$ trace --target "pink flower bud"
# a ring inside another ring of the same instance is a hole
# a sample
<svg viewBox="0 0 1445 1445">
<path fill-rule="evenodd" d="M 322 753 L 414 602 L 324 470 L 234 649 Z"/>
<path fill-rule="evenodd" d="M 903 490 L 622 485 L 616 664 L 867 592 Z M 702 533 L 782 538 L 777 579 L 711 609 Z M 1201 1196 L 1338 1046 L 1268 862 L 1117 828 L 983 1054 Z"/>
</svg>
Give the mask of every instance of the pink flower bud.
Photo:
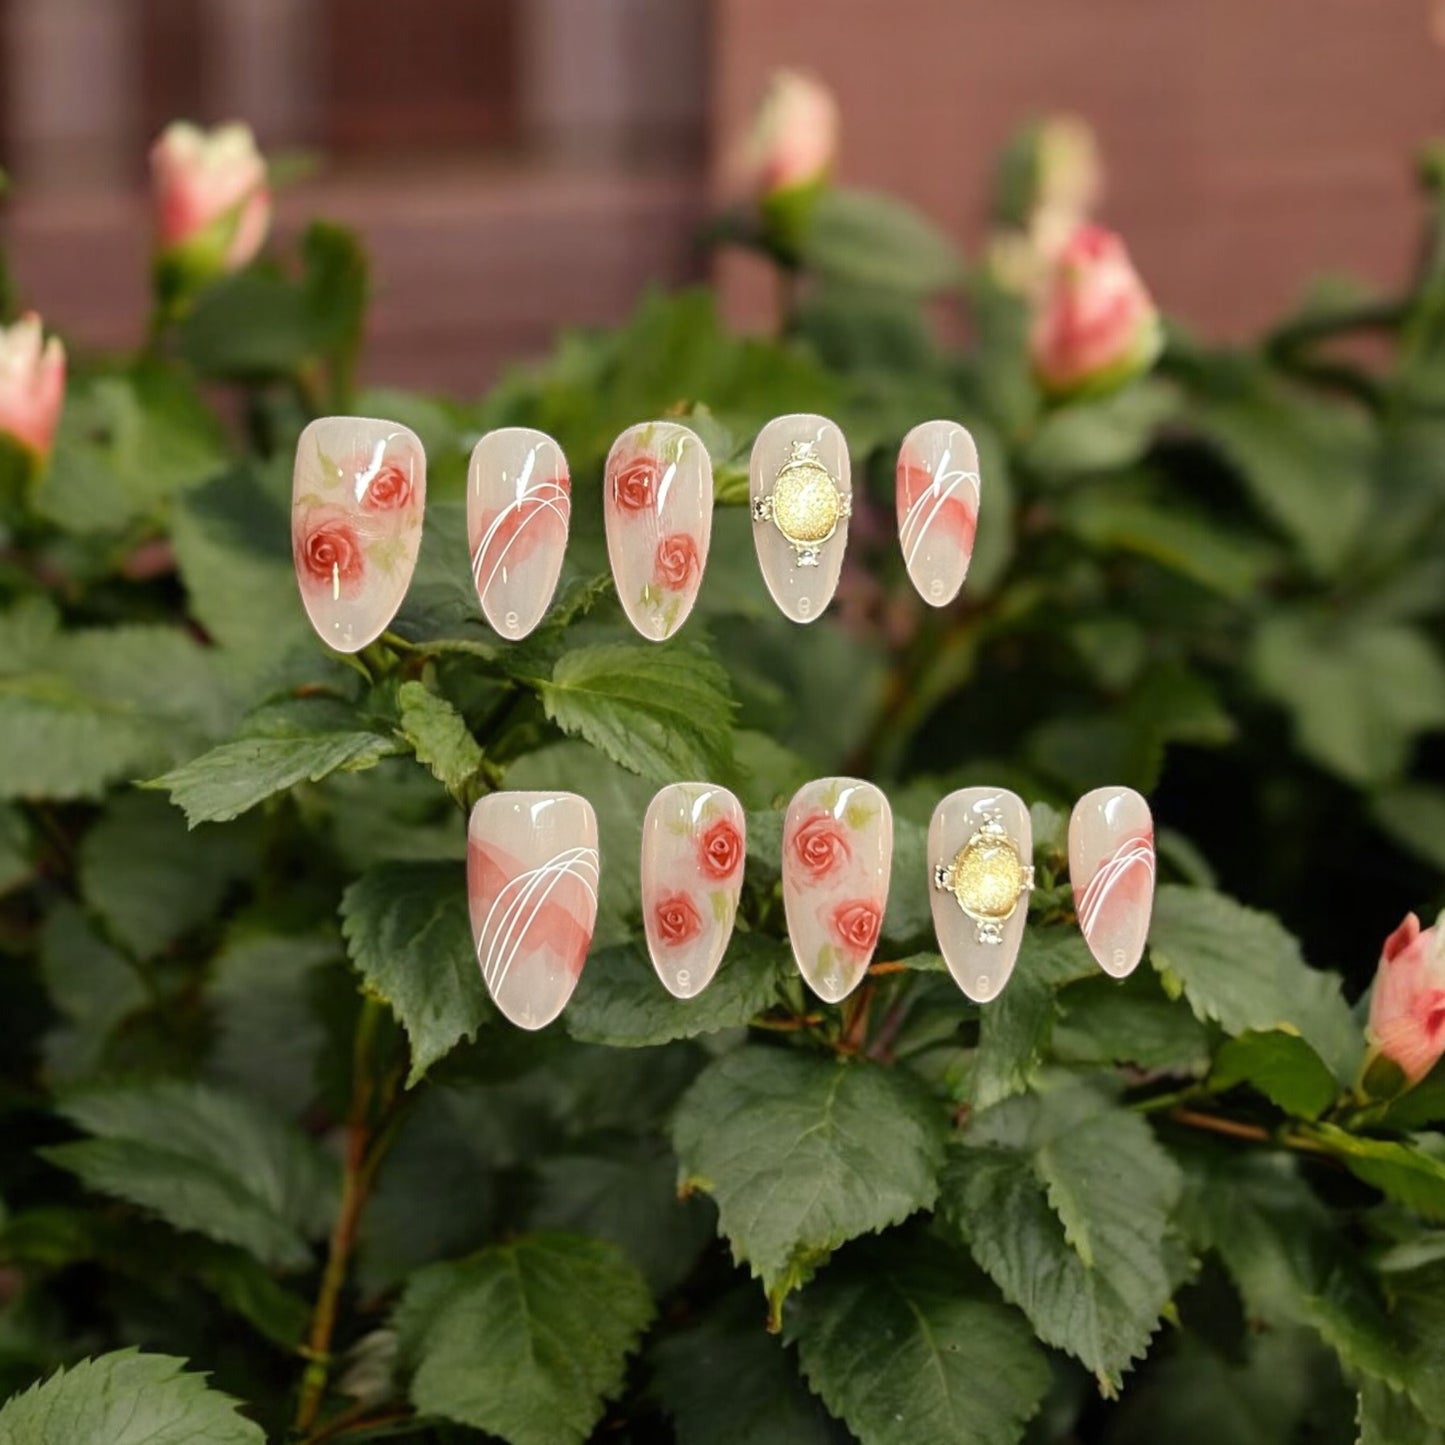
<svg viewBox="0 0 1445 1445">
<path fill-rule="evenodd" d="M 1412 1084 L 1424 1077 L 1445 1051 L 1445 932 L 1438 919 L 1435 926 L 1422 930 L 1418 917 L 1412 912 L 1385 941 L 1372 993 L 1366 1036 L 1375 1052 L 1394 1062 Z"/>
<path fill-rule="evenodd" d="M 1056 395 L 1113 388 L 1150 367 L 1162 348 L 1162 333 L 1157 309 L 1132 264 L 1121 239 L 1111 231 L 1092 224 L 1079 225 L 1053 258 L 1051 269 L 1038 304 L 1030 334 L 1030 350 L 1036 377 L 1045 390 Z"/>
<path fill-rule="evenodd" d="M 826 86 L 807 74 L 783 69 L 775 74 L 745 145 L 742 169 L 749 189 L 767 197 L 811 185 L 823 179 L 832 167 L 837 150 L 839 122 L 836 101 Z"/>
<path fill-rule="evenodd" d="M 158 245 L 162 254 L 183 255 L 189 267 L 203 275 L 217 275 L 244 266 L 259 250 L 269 229 L 272 207 L 267 182 L 267 167 L 248 126 L 238 123 L 225 124 L 208 132 L 183 121 L 169 125 L 153 146 L 150 155 Z"/>
<path fill-rule="evenodd" d="M 40 318 L 32 311 L 9 327 L 0 327 L 0 430 L 38 458 L 48 457 L 64 398 L 66 367 L 65 349 L 57 336 L 44 341 Z"/>
</svg>

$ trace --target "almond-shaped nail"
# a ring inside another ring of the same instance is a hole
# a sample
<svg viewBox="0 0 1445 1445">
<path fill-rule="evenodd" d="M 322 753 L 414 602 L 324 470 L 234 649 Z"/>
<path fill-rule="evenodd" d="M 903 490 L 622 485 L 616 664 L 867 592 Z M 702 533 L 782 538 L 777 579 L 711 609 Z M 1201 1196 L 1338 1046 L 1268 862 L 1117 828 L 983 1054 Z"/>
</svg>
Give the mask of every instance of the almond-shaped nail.
<svg viewBox="0 0 1445 1445">
<path fill-rule="evenodd" d="M 743 876 L 745 845 L 745 816 L 739 801 L 728 789 L 706 783 L 675 783 L 662 788 L 652 799 L 644 818 L 641 859 L 641 894 L 645 931 L 651 960 L 661 982 L 673 996 L 688 1000 L 702 991 L 714 977 L 732 933 Z"/>
<path fill-rule="evenodd" d="M 973 787 L 949 793 L 933 812 L 928 838 L 932 912 L 939 946 L 952 976 L 969 998 L 982 1004 L 998 996 L 1012 973 L 1022 941 L 1033 880 L 1031 819 L 1027 807 L 1014 793 L 1003 789 Z"/>
<path fill-rule="evenodd" d="M 1155 883 L 1155 851 L 1152 815 L 1145 799 L 1133 789 L 1117 786 L 1097 788 L 1083 796 L 1074 807 L 1069 828 L 1069 867 L 1078 923 L 1090 949 L 1103 970 L 1118 979 L 1129 975 L 1139 963 L 1149 932 Z"/>
<path fill-rule="evenodd" d="M 782 871 L 784 904 L 791 945 L 803 977 L 819 998 L 836 1003 L 848 995 L 863 978 L 876 947 L 887 902 L 892 856 L 892 821 L 890 805 L 878 787 L 858 779 L 834 777 L 807 783 L 792 798 L 784 820 Z"/>
<path fill-rule="evenodd" d="M 426 487 L 425 455 L 414 432 L 392 421 L 353 417 L 325 417 L 308 424 L 298 440 L 293 479 L 292 524 L 293 559 L 305 610 L 318 635 L 338 652 L 357 652 L 379 636 L 395 616 L 410 582 L 420 544 Z"/>
<path fill-rule="evenodd" d="M 965 580 L 973 550 L 980 495 L 977 449 L 968 431 L 954 422 L 935 419 L 912 428 L 901 446 L 896 469 L 896 507 L 900 542 L 909 578 L 924 601 L 935 607 L 945 606 L 956 597 Z"/>
<path fill-rule="evenodd" d="M 507 427 L 489 432 L 477 443 L 471 455 L 468 477 L 467 522 L 472 574 L 483 613 L 494 630 L 509 641 L 523 638 L 536 628 L 551 603 L 562 567 L 570 522 L 570 483 L 566 460 L 558 444 L 546 433 L 525 427 Z"/>
<path fill-rule="evenodd" d="M 510 1021 L 526 1029 L 539 1029 L 557 1018 L 572 994 L 585 962 L 596 921 L 599 868 L 597 821 L 590 803 L 573 793 L 501 792 L 482 797 L 472 809 L 468 831 L 468 897 L 473 936 L 482 976 L 497 1007 Z"/>
<path fill-rule="evenodd" d="M 693 609 L 706 563 L 712 528 L 713 484 L 710 458 L 702 442 L 687 426 L 659 421 L 633 426 L 618 436 L 609 453 L 604 476 L 604 518 L 611 569 L 624 610 L 637 631 L 648 640 L 662 641 L 676 633 Z"/>
<path fill-rule="evenodd" d="M 816 620 L 826 608 L 837 588 L 853 505 L 849 454 L 841 429 L 827 418 L 811 414 L 792 414 L 773 419 L 759 432 L 750 457 L 750 495 L 755 543 L 764 580 L 776 604 L 791 619 L 804 624 Z"/>
</svg>

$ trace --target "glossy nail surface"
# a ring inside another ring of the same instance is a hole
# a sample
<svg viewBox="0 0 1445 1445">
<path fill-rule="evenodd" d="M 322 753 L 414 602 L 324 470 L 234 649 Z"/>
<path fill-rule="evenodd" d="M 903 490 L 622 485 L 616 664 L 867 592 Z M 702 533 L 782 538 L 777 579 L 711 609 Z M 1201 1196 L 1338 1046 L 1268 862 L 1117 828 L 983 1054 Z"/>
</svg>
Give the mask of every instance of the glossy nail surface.
<svg viewBox="0 0 1445 1445">
<path fill-rule="evenodd" d="M 852 497 L 850 462 L 845 439 L 836 424 L 817 414 L 792 414 L 773 419 L 760 431 L 750 457 L 750 491 L 755 543 L 764 580 L 778 607 L 792 620 L 807 624 L 823 614 L 836 589 L 846 545 Z"/>
<path fill-rule="evenodd" d="M 551 602 L 563 564 L 570 519 L 570 484 L 566 460 L 554 439 L 532 428 L 512 427 L 491 431 L 478 442 L 470 458 L 467 497 L 467 522 L 472 574 L 484 616 L 501 637 L 516 641 L 537 627 Z"/>
<path fill-rule="evenodd" d="M 784 817 L 782 875 L 785 910 L 792 948 L 805 981 L 822 1000 L 837 1003 L 860 983 L 876 948 L 888 895 L 892 848 L 892 817 L 887 799 L 875 785 L 852 778 L 828 778 L 805 784 L 794 796 Z"/>
<path fill-rule="evenodd" d="M 952 976 L 969 998 L 982 1004 L 998 996 L 1012 973 L 1023 936 L 1033 878 L 1031 821 L 1027 807 L 1014 793 L 1003 789 L 975 787 L 952 792 L 937 805 L 927 837 L 931 907 L 939 946 Z"/>
<path fill-rule="evenodd" d="M 700 439 L 687 427 L 659 420 L 631 427 L 616 438 L 607 460 L 604 482 L 604 515 L 609 557 L 618 594 L 628 618 L 642 636 L 660 642 L 676 633 L 693 608 L 706 563 L 712 528 L 713 486 L 710 458 Z"/>
<path fill-rule="evenodd" d="M 940 608 L 954 599 L 964 583 L 973 551 L 980 494 L 977 449 L 968 431 L 952 421 L 934 420 L 915 426 L 902 443 L 896 469 L 896 505 L 900 542 L 908 575 L 924 601 Z"/>
<path fill-rule="evenodd" d="M 468 827 L 468 900 L 475 947 L 484 980 L 497 1007 L 512 1022 L 529 1030 L 543 1027 L 557 1017 L 572 994 L 583 967 L 595 927 L 599 870 L 597 821 L 588 801 L 571 793 L 501 792 L 482 797 L 473 808 Z"/>
<path fill-rule="evenodd" d="M 728 789 L 705 783 L 676 783 L 662 788 L 651 801 L 644 819 L 641 860 L 641 898 L 649 953 L 658 976 L 670 993 L 683 1000 L 696 996 L 713 979 L 731 936 L 743 877 L 745 848 L 745 816 L 740 802 Z"/>
<path fill-rule="evenodd" d="M 426 490 L 425 456 L 420 441 L 410 429 L 385 420 L 351 417 L 325 417 L 309 423 L 298 440 L 293 480 L 292 525 L 293 558 L 303 603 L 311 623 L 325 642 L 340 652 L 356 652 L 382 634 L 398 610 L 412 576 L 420 543 Z"/>
<path fill-rule="evenodd" d="M 1155 852 L 1152 816 L 1146 800 L 1134 790 L 1123 787 L 1102 787 L 1085 794 L 1074 807 L 1069 828 L 1070 877 L 1079 925 L 1092 953 L 1104 971 L 1119 979 L 1128 975 L 1139 963 L 1149 932 L 1155 881 Z"/>
</svg>

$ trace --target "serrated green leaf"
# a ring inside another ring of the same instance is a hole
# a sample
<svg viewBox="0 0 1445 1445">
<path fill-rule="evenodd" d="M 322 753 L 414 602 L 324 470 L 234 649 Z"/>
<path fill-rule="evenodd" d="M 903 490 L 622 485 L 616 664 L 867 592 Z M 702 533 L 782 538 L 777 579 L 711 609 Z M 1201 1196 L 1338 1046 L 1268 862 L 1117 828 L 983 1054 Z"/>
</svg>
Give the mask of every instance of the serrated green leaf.
<svg viewBox="0 0 1445 1445">
<path fill-rule="evenodd" d="M 1304 1119 L 1317 1118 L 1336 1098 L 1340 1088 L 1330 1070 L 1311 1045 L 1297 1034 L 1278 1029 L 1246 1032 L 1226 1042 L 1217 1057 L 1210 1078 L 1211 1086 L 1224 1090 L 1242 1083 L 1252 1086 L 1286 1112 Z"/>
<path fill-rule="evenodd" d="M 0 1445 L 158 1445 L 265 1445 L 261 1428 L 237 1414 L 237 1401 L 207 1386 L 204 1375 L 185 1370 L 185 1359 L 124 1349 L 61 1370 L 0 1407 Z"/>
<path fill-rule="evenodd" d="M 682 643 L 612 644 L 567 651 L 538 688 L 548 717 L 565 732 L 579 735 L 618 764 L 660 783 L 681 777 L 719 777 L 731 769 L 732 702 L 725 670 L 702 650 Z"/>
<path fill-rule="evenodd" d="M 341 907 L 344 934 L 352 960 L 370 992 L 385 1001 L 406 1031 L 413 1051 L 408 1085 L 421 1079 L 429 1067 L 464 1039 L 472 1039 L 491 1012 L 472 941 L 463 870 L 451 863 L 406 862 L 376 866 L 347 888 Z"/>
<path fill-rule="evenodd" d="M 795 970 L 788 947 L 754 934 L 736 934 L 713 980 L 697 998 L 680 1001 L 663 990 L 641 944 L 618 945 L 591 956 L 564 1017 L 569 1034 L 582 1041 L 628 1047 L 647 1046 L 743 1026 L 774 1002 L 783 973 Z"/>
<path fill-rule="evenodd" d="M 922 214 L 891 196 L 828 186 L 812 201 L 798 242 L 803 265 L 827 278 L 844 283 L 923 295 L 960 287 L 964 276 L 963 257 L 952 240 Z"/>
<path fill-rule="evenodd" d="M 1424 1417 L 1407 1394 L 1395 1391 L 1379 1381 L 1366 1380 L 1361 1383 L 1356 1420 L 1359 1430 L 1357 1445 L 1445 1445 L 1445 1431 L 1434 1426 Z"/>
<path fill-rule="evenodd" d="M 685 1184 L 710 1192 L 720 1207 L 720 1232 L 729 1240 L 735 1257 L 761 1279 L 775 1309 L 840 1243 L 896 1223 L 934 1202 L 944 1137 L 943 1115 L 918 1085 L 904 1074 L 861 1062 L 843 1063 L 790 1050 L 748 1045 L 712 1063 L 682 1099 L 673 1123 L 673 1139 Z"/>
<path fill-rule="evenodd" d="M 1049 1094 L 1010 1100 L 979 1116 L 949 1160 L 941 1192 L 941 1210 L 969 1244 L 975 1258 L 1008 1298 L 1024 1311 L 1041 1339 L 1078 1357 L 1112 1393 L 1133 1361 L 1143 1356 L 1177 1281 L 1181 1254 L 1171 1236 L 1170 1216 L 1180 1196 L 1181 1173 L 1141 1118 L 1086 1092 L 1058 1090 Z"/>
<path fill-rule="evenodd" d="M 1053 1056 L 1066 1063 L 1099 1066 L 1132 1064 L 1140 1068 L 1186 1074 L 1201 1074 L 1208 1068 L 1212 1047 L 1210 1030 L 1196 1018 L 1187 1005 L 1167 997 L 1157 977 L 1142 969 L 1121 981 L 1101 976 L 1087 977 L 1060 990 L 1056 997 L 1059 1016 L 1049 1040 Z"/>
<path fill-rule="evenodd" d="M 1445 1222 L 1445 1141 L 1437 1134 L 1421 1134 L 1404 1141 L 1378 1139 L 1352 1134 L 1333 1125 L 1320 1123 L 1309 1129 L 1307 1136 L 1347 1166 L 1352 1173 L 1391 1199 L 1434 1223 Z"/>
<path fill-rule="evenodd" d="M 401 713 L 401 732 L 416 753 L 417 759 L 455 796 L 461 797 L 482 764 L 482 752 L 460 714 L 451 703 L 417 682 L 406 682 L 400 688 L 398 697 Z"/>
<path fill-rule="evenodd" d="M 996 1300 L 963 1260 L 935 1243 L 908 1246 L 891 1241 L 850 1253 L 804 1293 L 792 1325 L 805 1375 L 831 1412 L 843 1419 L 864 1445 L 1016 1445 L 1050 1383 L 1048 1367 L 1023 1320 Z"/>
<path fill-rule="evenodd" d="M 94 1138 L 47 1147 L 45 1157 L 76 1174 L 87 1187 L 148 1209 L 175 1227 L 243 1248 L 277 1267 L 301 1268 L 312 1259 L 306 1240 L 326 1229 L 334 1209 L 338 1180 L 336 1165 L 311 1140 L 292 1125 L 248 1099 L 205 1085 L 162 1080 L 70 1094 L 60 1101 L 60 1112 Z"/>
<path fill-rule="evenodd" d="M 1170 884 L 1158 890 L 1151 929 L 1151 961 L 1167 986 L 1181 988 L 1199 1019 L 1216 1022 L 1230 1035 L 1284 1028 L 1296 1030 L 1317 1052 L 1341 1084 L 1352 1082 L 1364 1047 L 1360 1031 L 1342 997 L 1338 976 L 1308 968 L 1294 939 L 1272 916 L 1247 908 L 1219 893 Z"/>
<path fill-rule="evenodd" d="M 626 1359 L 652 1315 L 651 1299 L 637 1270 L 614 1245 L 567 1235 L 539 1234 L 488 1247 L 465 1261 L 431 1266 L 413 1276 L 396 1312 L 401 1363 L 409 1378 L 408 1396 L 420 1411 L 500 1435 L 512 1445 L 583 1445 L 601 1415 L 605 1401 L 622 1387 Z"/>
</svg>

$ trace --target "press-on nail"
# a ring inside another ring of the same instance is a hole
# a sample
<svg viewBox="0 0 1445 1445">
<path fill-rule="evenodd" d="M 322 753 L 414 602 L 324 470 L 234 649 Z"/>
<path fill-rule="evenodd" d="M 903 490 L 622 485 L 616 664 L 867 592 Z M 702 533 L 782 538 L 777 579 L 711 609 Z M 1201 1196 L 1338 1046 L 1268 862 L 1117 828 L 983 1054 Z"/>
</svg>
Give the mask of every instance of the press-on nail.
<svg viewBox="0 0 1445 1445">
<path fill-rule="evenodd" d="M 896 506 L 900 541 L 908 575 L 925 603 L 942 607 L 956 597 L 965 579 L 973 550 L 980 494 L 977 450 L 969 432 L 954 422 L 935 419 L 912 428 L 901 446 L 896 469 Z"/>
<path fill-rule="evenodd" d="M 628 618 L 641 635 L 652 641 L 665 640 L 680 628 L 694 606 L 707 558 L 712 527 L 713 487 L 710 457 L 699 438 L 690 429 L 676 423 L 657 421 L 631 427 L 616 438 L 607 460 L 604 482 L 604 514 L 609 556 L 618 594 Z"/>
<path fill-rule="evenodd" d="M 805 784 L 793 797 L 784 820 L 782 871 L 784 903 L 791 944 L 802 975 L 814 992 L 828 1003 L 847 997 L 862 979 L 876 948 L 887 900 L 892 854 L 892 817 L 887 798 L 873 784 L 850 778 L 828 778 Z"/>
<path fill-rule="evenodd" d="M 1096 960 L 1107 973 L 1121 979 L 1136 968 L 1146 943 L 1152 911 L 1155 876 L 1155 854 L 1152 816 L 1144 798 L 1127 787 L 1104 787 L 1093 790 L 1080 799 L 1073 810 L 1069 832 L 1070 875 L 1079 926 Z"/>
<path fill-rule="evenodd" d="M 570 517 L 570 485 L 566 461 L 557 443 L 543 432 L 521 426 L 490 431 L 476 445 L 470 458 L 467 499 L 467 521 L 472 574 L 483 613 L 497 634 L 512 641 L 526 636 L 538 625 L 552 600 L 563 563 Z"/>
<path fill-rule="evenodd" d="M 476 952 L 484 980 L 497 1007 L 512 1022 L 528 1029 L 540 1029 L 558 1016 L 572 994 L 586 959 L 595 926 L 599 870 L 597 820 L 587 800 L 571 793 L 501 792 L 482 797 L 472 809 L 468 831 L 468 898 Z"/>
<path fill-rule="evenodd" d="M 352 417 L 325 417 L 308 424 L 298 440 L 293 480 L 292 523 L 293 559 L 306 613 L 321 638 L 339 652 L 357 652 L 380 635 L 397 612 L 410 582 L 420 543 L 426 486 L 425 458 L 421 443 L 411 430 L 390 421 Z"/>
</svg>

